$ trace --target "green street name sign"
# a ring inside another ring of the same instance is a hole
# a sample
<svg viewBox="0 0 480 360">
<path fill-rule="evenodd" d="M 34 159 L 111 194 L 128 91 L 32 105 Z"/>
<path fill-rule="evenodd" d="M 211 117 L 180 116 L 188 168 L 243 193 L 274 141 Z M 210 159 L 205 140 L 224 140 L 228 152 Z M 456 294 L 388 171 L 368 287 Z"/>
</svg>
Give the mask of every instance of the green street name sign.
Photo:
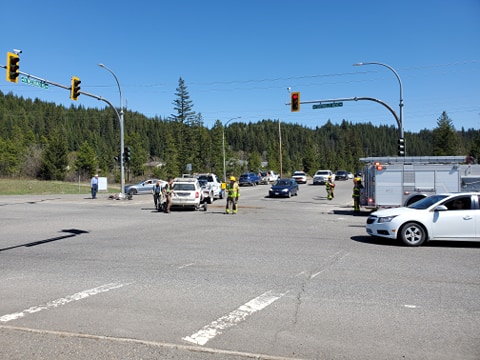
<svg viewBox="0 0 480 360">
<path fill-rule="evenodd" d="M 45 89 L 48 89 L 48 84 L 42 81 L 25 77 L 21 77 L 21 81 L 22 83 L 37 87 Z"/>
<path fill-rule="evenodd" d="M 343 102 L 331 102 L 333 103 L 317 104 L 312 106 L 313 109 L 332 108 L 337 107 L 341 107 L 343 106 Z"/>
</svg>

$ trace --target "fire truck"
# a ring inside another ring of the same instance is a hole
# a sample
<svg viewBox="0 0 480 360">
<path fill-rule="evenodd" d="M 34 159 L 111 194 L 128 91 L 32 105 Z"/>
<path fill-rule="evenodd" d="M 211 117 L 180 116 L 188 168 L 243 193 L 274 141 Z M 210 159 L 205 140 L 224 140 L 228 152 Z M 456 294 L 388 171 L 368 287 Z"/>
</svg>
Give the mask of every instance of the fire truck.
<svg viewBox="0 0 480 360">
<path fill-rule="evenodd" d="M 464 156 L 422 156 L 420 157 L 374 157 L 360 158 L 361 162 L 365 163 L 363 171 L 363 188 L 361 192 L 360 201 L 361 206 L 368 209 L 375 209 L 407 206 L 423 198 L 436 193 L 453 192 L 480 191 L 480 165 L 472 163 L 471 158 Z"/>
</svg>

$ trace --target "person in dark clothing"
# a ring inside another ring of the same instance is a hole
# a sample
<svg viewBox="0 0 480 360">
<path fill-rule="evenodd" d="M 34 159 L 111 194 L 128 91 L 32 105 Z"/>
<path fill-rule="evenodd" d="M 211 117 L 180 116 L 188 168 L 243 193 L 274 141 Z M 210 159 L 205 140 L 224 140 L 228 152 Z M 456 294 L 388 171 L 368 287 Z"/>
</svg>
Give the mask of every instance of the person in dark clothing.
<svg viewBox="0 0 480 360">
<path fill-rule="evenodd" d="M 93 178 L 92 176 L 91 183 L 91 193 L 92 199 L 96 199 L 96 195 L 98 191 L 98 174 L 95 174 Z"/>
</svg>

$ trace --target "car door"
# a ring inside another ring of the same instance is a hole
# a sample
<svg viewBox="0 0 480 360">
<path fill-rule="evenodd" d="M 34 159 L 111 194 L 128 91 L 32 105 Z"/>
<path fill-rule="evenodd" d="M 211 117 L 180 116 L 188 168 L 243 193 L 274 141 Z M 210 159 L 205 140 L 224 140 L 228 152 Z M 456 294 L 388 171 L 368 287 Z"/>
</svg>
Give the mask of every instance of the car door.
<svg viewBox="0 0 480 360">
<path fill-rule="evenodd" d="M 155 184 L 156 184 L 156 180 L 147 180 L 138 188 L 138 192 L 141 193 L 147 193 L 151 192 L 152 189 Z"/>
<path fill-rule="evenodd" d="M 431 239 L 454 240 L 472 240 L 476 238 L 478 218 L 478 209 L 475 209 L 476 203 L 470 194 L 451 198 L 441 204 L 446 206 L 448 210 L 444 211 L 436 211 L 432 225 Z M 459 203 L 463 204 L 463 208 L 458 207 L 455 203 Z"/>
</svg>

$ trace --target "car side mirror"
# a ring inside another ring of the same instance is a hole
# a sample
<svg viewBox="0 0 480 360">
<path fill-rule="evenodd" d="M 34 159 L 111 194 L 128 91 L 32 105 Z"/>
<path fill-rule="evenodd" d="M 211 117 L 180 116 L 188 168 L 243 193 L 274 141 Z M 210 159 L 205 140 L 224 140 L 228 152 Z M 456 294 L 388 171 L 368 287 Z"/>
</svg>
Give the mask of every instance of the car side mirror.
<svg viewBox="0 0 480 360">
<path fill-rule="evenodd" d="M 448 208 L 444 205 L 440 205 L 438 206 L 433 210 L 436 211 L 448 211 Z"/>
</svg>

